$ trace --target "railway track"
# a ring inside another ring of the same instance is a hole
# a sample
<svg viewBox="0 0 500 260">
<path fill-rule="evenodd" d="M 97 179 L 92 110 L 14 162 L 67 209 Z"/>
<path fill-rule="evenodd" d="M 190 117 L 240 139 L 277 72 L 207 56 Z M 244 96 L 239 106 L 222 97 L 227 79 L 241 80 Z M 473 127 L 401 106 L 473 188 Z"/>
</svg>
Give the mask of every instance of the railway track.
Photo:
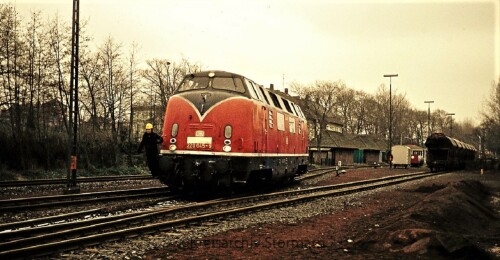
<svg viewBox="0 0 500 260">
<path fill-rule="evenodd" d="M 310 170 L 305 174 L 299 176 L 294 179 L 296 181 L 302 181 L 308 179 L 314 178 L 330 173 L 335 171 L 336 172 L 341 173 L 342 170 L 340 168 L 334 167 L 324 167 L 322 168 L 321 168 Z M 343 170 L 344 172 L 346 171 L 344 170 Z"/>
<path fill-rule="evenodd" d="M 59 207 L 69 205 L 73 206 L 92 203 L 105 202 L 113 200 L 119 200 L 134 199 L 148 197 L 163 197 L 172 195 L 168 189 L 164 187 L 157 188 L 148 188 L 134 189 L 111 191 L 95 192 L 75 194 L 46 196 L 10 199 L 0 200 L 0 212 L 8 212 L 28 210 L 43 208 L 48 208 Z"/>
<path fill-rule="evenodd" d="M 410 181 L 436 175 L 428 172 L 415 173 L 369 180 L 317 187 L 299 190 L 278 192 L 227 199 L 221 199 L 195 203 L 182 206 L 163 208 L 95 220 L 91 222 L 79 221 L 69 224 L 50 225 L 46 227 L 25 231 L 21 228 L 3 233 L 0 237 L 0 258 L 17 258 L 39 256 L 62 251 L 73 250 L 80 247 L 97 245 L 104 241 L 120 239 L 126 237 L 130 237 L 183 227 L 208 221 L 215 221 L 270 208 L 277 208 L 302 203 L 324 197 L 331 196 L 340 196 Z"/>
<path fill-rule="evenodd" d="M 48 185 L 52 185 L 65 184 L 69 181 L 65 178 L 59 179 L 43 179 L 37 180 L 15 181 L 0 181 L 0 187 L 14 187 L 27 186 Z M 153 179 L 153 176 L 143 175 L 127 175 L 123 176 L 109 176 L 87 177 L 83 177 L 77 178 L 77 182 L 80 183 L 99 182 L 114 181 L 137 180 L 146 180 Z"/>
<path fill-rule="evenodd" d="M 151 196 L 164 195 L 166 194 L 162 194 L 168 190 L 165 188 L 145 188 L 141 189 L 95 192 L 76 194 L 33 197 L 9 199 L 0 200 L 0 211 L 5 212 L 19 211 L 43 208 L 50 208 L 71 205 L 81 205 L 91 203 L 106 202 L 104 201 L 131 199 Z M 301 181 L 307 179 L 314 178 L 331 172 L 335 170 L 335 167 L 329 167 L 311 170 L 307 174 L 297 177 L 294 181 Z M 110 178 L 103 177 L 97 178 L 93 178 L 93 181 L 98 181 L 122 179 L 115 176 Z M 55 181 L 53 180 L 45 180 L 48 181 Z"/>
</svg>

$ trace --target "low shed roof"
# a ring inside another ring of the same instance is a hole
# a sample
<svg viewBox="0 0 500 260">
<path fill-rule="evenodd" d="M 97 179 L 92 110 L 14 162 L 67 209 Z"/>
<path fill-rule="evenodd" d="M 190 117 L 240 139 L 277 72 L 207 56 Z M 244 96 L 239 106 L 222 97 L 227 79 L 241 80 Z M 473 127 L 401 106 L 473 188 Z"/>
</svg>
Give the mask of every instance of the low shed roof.
<svg viewBox="0 0 500 260">
<path fill-rule="evenodd" d="M 344 134 L 332 131 L 325 131 L 322 137 L 320 146 L 323 148 L 329 148 L 352 149 L 369 150 L 382 151 L 386 149 L 387 141 L 382 137 L 370 135 L 358 135 Z M 310 143 L 310 147 L 317 147 L 316 139 L 312 139 Z"/>
</svg>

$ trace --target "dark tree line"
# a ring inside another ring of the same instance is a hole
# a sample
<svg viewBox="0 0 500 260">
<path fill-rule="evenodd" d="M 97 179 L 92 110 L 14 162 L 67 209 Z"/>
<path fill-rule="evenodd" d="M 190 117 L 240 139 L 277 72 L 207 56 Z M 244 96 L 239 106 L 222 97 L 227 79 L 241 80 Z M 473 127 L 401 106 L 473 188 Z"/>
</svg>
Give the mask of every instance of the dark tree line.
<svg viewBox="0 0 500 260">
<path fill-rule="evenodd" d="M 323 81 L 308 85 L 293 84 L 291 89 L 304 99 L 303 105 L 305 109 L 311 113 L 311 117 L 316 119 L 309 121 L 311 131 L 317 142 L 321 142 L 322 136 L 329 123 L 336 122 L 343 126 L 342 133 L 351 134 L 360 134 L 381 136 L 388 139 L 389 133 L 389 89 L 384 85 L 380 86 L 375 94 L 370 94 L 347 87 L 343 81 L 330 82 Z M 481 147 L 495 151 L 494 142 L 498 150 L 498 142 L 500 136 L 494 134 L 493 127 L 498 127 L 500 120 L 500 87 L 497 87 L 490 103 L 489 110 L 484 115 L 484 121 L 480 127 L 476 126 L 471 121 L 457 122 L 445 111 L 441 109 L 434 109 L 428 116 L 428 111 L 415 109 L 405 96 L 405 95 L 392 91 L 392 130 L 393 144 L 410 144 L 423 145 L 429 133 L 441 132 L 460 140 L 474 145 L 479 149 L 481 140 L 487 143 Z M 310 144 L 314 146 L 319 144 Z"/>
<path fill-rule="evenodd" d="M 489 98 L 486 103 L 486 108 L 483 112 L 481 125 L 477 129 L 475 134 L 482 137 L 483 142 L 481 148 L 482 150 L 486 149 L 490 151 L 498 156 L 500 155 L 500 77 L 497 82 L 492 84 L 491 93 Z"/>
<path fill-rule="evenodd" d="M 13 4 L 0 4 L 0 169 L 5 168 L 21 170 L 32 169 L 59 169 L 67 167 L 67 156 L 70 127 L 68 117 L 71 46 L 71 29 L 69 24 L 60 20 L 57 16 L 44 20 L 41 12 L 35 11 L 27 18 L 20 17 Z M 88 169 L 121 165 L 132 162 L 127 159 L 137 146 L 137 125 L 146 121 L 155 123 L 158 131 L 161 127 L 163 112 L 167 102 L 184 74 L 201 70 L 199 65 L 191 63 L 185 59 L 178 61 L 168 61 L 164 59 L 154 59 L 145 61 L 146 66 L 140 67 L 138 44 L 132 44 L 127 52 L 124 46 L 116 41 L 110 36 L 102 43 L 94 45 L 92 38 L 86 31 L 85 21 L 80 23 L 79 81 L 79 167 Z M 146 118 L 134 118 L 134 115 L 143 114 L 144 110 L 149 110 Z"/>
</svg>

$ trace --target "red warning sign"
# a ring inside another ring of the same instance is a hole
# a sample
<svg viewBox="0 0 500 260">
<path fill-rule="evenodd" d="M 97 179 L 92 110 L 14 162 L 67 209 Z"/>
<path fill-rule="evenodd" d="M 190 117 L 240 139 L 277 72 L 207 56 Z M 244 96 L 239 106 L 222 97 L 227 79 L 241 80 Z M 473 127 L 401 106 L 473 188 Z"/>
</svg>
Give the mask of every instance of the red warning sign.
<svg viewBox="0 0 500 260">
<path fill-rule="evenodd" d="M 72 170 L 76 170 L 77 168 L 77 156 L 71 156 L 71 160 L 70 169 Z"/>
</svg>

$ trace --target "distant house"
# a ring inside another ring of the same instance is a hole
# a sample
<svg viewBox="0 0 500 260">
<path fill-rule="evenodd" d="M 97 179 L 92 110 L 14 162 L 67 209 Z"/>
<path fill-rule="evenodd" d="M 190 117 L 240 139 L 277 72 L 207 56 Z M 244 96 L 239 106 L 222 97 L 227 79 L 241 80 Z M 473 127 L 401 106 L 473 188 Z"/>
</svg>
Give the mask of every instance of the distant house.
<svg viewBox="0 0 500 260">
<path fill-rule="evenodd" d="M 354 163 L 362 163 L 367 164 L 376 163 L 380 163 L 384 161 L 386 157 L 386 152 L 387 140 L 383 137 L 371 135 L 356 135 L 359 144 L 358 149 L 355 153 Z"/>
<path fill-rule="evenodd" d="M 343 165 L 362 164 L 381 163 L 385 157 L 385 151 L 386 141 L 381 137 L 362 135 L 349 135 L 331 131 L 325 131 L 323 134 L 322 140 L 319 146 L 316 144 L 316 140 L 312 139 L 310 142 L 310 154 L 311 162 L 323 165 Z"/>
</svg>

